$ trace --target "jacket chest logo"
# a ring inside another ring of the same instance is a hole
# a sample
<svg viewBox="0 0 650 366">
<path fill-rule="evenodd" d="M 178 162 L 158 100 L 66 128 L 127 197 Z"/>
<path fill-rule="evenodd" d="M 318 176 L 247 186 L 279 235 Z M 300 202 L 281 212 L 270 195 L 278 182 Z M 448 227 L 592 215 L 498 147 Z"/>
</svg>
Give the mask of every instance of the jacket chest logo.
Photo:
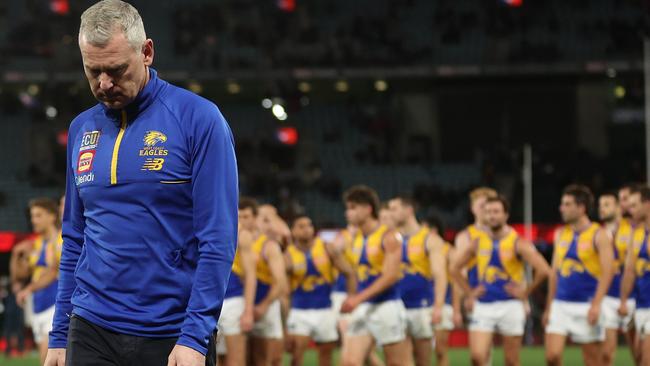
<svg viewBox="0 0 650 366">
<path fill-rule="evenodd" d="M 161 132 L 152 130 L 146 132 L 143 138 L 144 147 L 139 152 L 139 156 L 144 156 L 148 157 L 144 162 L 141 170 L 146 171 L 158 171 L 162 169 L 165 160 L 162 156 L 168 156 L 168 150 L 163 145 L 167 140 L 167 136 Z"/>
</svg>

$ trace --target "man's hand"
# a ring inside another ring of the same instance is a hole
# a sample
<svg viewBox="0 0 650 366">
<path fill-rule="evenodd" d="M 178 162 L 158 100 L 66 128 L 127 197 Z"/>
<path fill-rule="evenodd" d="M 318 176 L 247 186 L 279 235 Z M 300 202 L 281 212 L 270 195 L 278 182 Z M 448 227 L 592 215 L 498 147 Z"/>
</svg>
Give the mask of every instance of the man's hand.
<svg viewBox="0 0 650 366">
<path fill-rule="evenodd" d="M 466 311 L 471 312 L 473 309 L 474 304 L 477 298 L 481 297 L 485 292 L 485 289 L 483 285 L 480 285 L 474 288 L 473 288 L 471 292 L 469 293 L 465 299 L 464 303 L 466 310 Z"/>
<path fill-rule="evenodd" d="M 44 362 L 44 366 L 65 366 L 66 350 L 65 348 L 49 348 Z"/>
<path fill-rule="evenodd" d="M 625 317 L 627 316 L 629 312 L 626 302 L 621 302 L 619 307 L 618 309 L 618 313 L 621 317 Z"/>
<path fill-rule="evenodd" d="M 342 304 L 341 307 L 341 313 L 349 313 L 353 311 L 360 303 L 358 299 L 355 295 L 351 295 L 353 296 L 348 296 Z"/>
<path fill-rule="evenodd" d="M 463 317 L 461 311 L 454 311 L 452 316 L 453 322 L 455 328 L 458 329 L 462 328 L 463 324 Z"/>
<path fill-rule="evenodd" d="M 432 323 L 433 325 L 437 325 L 441 323 L 442 319 L 442 308 L 434 306 L 432 312 Z"/>
<path fill-rule="evenodd" d="M 16 295 L 16 300 L 17 304 L 21 307 L 24 307 L 28 297 L 32 294 L 31 290 L 27 286 L 26 288 L 19 291 Z"/>
<path fill-rule="evenodd" d="M 264 317 L 268 310 L 268 305 L 267 305 L 263 302 L 255 306 L 253 311 L 254 321 L 257 321 Z"/>
<path fill-rule="evenodd" d="M 508 282 L 510 283 L 505 284 L 504 289 L 509 295 L 516 299 L 523 300 L 521 301 L 526 300 L 527 296 L 527 290 L 525 285 L 513 282 Z"/>
<path fill-rule="evenodd" d="M 587 316 L 588 323 L 593 326 L 594 325 L 598 322 L 600 315 L 600 304 L 598 304 L 592 303 L 589 309 Z"/>
<path fill-rule="evenodd" d="M 191 348 L 184 346 L 180 345 L 176 345 L 173 349 L 168 358 L 168 362 L 167 366 L 205 366 L 205 356 L 199 352 Z"/>
<path fill-rule="evenodd" d="M 245 333 L 251 331 L 253 327 L 254 323 L 254 312 L 253 310 L 249 308 L 250 309 L 245 309 L 240 318 L 240 327 L 241 331 Z"/>
</svg>

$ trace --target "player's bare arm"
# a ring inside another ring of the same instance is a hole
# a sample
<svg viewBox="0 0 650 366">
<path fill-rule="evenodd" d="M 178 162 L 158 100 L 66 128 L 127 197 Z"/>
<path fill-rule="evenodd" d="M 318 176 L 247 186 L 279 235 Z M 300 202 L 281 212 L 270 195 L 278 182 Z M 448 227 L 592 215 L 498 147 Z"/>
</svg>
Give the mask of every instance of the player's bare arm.
<svg viewBox="0 0 650 366">
<path fill-rule="evenodd" d="M 256 320 L 260 318 L 267 312 L 269 306 L 276 300 L 288 292 L 288 285 L 283 254 L 278 243 L 274 241 L 269 241 L 265 244 L 264 253 L 268 261 L 271 274 L 273 278 L 273 282 L 270 287 L 268 294 L 260 303 L 256 305 L 254 311 Z"/>
<path fill-rule="evenodd" d="M 634 248 L 631 245 L 627 251 L 624 266 L 623 274 L 621 282 L 620 297 L 620 305 L 618 311 L 621 316 L 626 316 L 628 313 L 627 305 L 627 301 L 632 291 L 636 277 L 635 266 L 637 258 Z"/>
<path fill-rule="evenodd" d="M 340 250 L 337 248 L 332 248 L 332 246 L 326 246 L 326 248 L 334 266 L 345 277 L 346 283 L 346 291 L 348 295 L 352 295 L 356 293 L 357 285 L 356 277 L 352 266 L 345 257 L 342 250 Z"/>
<path fill-rule="evenodd" d="M 525 284 L 520 287 L 509 284 L 505 288 L 512 296 L 523 300 L 527 300 L 531 293 L 543 283 L 550 276 L 551 269 L 547 262 L 537 250 L 531 241 L 522 239 L 517 244 L 516 248 L 517 252 L 526 263 L 532 267 L 534 271 L 534 275 L 532 283 L 525 288 Z"/>
<path fill-rule="evenodd" d="M 448 286 L 448 282 L 446 270 L 447 266 L 447 261 L 443 251 L 444 243 L 441 237 L 438 234 L 430 233 L 427 239 L 426 244 L 429 255 L 429 263 L 434 283 L 434 299 L 432 323 L 437 324 L 442 320 L 442 311 L 445 301 L 445 296 Z"/>
<path fill-rule="evenodd" d="M 247 230 L 243 230 L 239 232 L 238 243 L 238 249 L 243 270 L 244 278 L 244 303 L 245 307 L 240 320 L 241 328 L 243 332 L 251 331 L 254 323 L 254 304 L 257 282 L 255 257 L 252 248 L 252 244 L 254 241 L 254 234 Z"/>
<path fill-rule="evenodd" d="M 588 315 L 588 320 L 590 324 L 594 324 L 597 322 L 600 315 L 600 308 L 602 301 L 608 290 L 614 274 L 613 261 L 614 263 L 613 239 L 608 230 L 601 228 L 596 235 L 595 244 L 598 252 L 601 269 L 601 274 L 598 280 L 597 288 L 594 296 L 591 302 L 591 306 Z"/>
</svg>

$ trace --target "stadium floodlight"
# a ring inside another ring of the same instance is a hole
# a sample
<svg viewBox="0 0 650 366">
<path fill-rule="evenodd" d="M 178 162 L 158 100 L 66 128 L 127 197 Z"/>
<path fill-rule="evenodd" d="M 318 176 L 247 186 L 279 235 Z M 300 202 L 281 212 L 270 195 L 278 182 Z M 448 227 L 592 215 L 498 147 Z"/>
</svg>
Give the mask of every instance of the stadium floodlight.
<svg viewBox="0 0 650 366">
<path fill-rule="evenodd" d="M 279 116 L 277 116 L 277 119 L 281 121 L 285 121 L 288 117 L 289 116 L 285 113 Z"/>
<path fill-rule="evenodd" d="M 241 92 L 241 88 L 240 84 L 235 81 L 231 81 L 227 82 L 227 89 L 228 93 L 233 94 L 237 94 Z"/>
<path fill-rule="evenodd" d="M 275 117 L 280 120 L 282 120 L 286 119 L 286 112 L 283 106 L 279 104 L 275 104 L 272 108 L 272 112 Z M 280 118 L 284 116 L 284 119 Z"/>
<path fill-rule="evenodd" d="M 619 85 L 614 88 L 614 94 L 616 98 L 620 99 L 624 98 L 626 94 L 626 90 L 624 86 Z"/>
<path fill-rule="evenodd" d="M 51 106 L 47 106 L 45 110 L 45 114 L 48 119 L 54 119 L 58 115 L 58 111 L 55 107 L 50 105 Z"/>
<path fill-rule="evenodd" d="M 308 93 L 310 92 L 312 88 L 310 83 L 306 81 L 302 81 L 298 84 L 298 88 L 300 92 L 304 93 Z"/>
<path fill-rule="evenodd" d="M 375 81 L 374 86 L 377 91 L 382 92 L 386 91 L 388 88 L 388 83 L 384 80 L 380 79 Z"/>
<path fill-rule="evenodd" d="M 266 98 L 262 100 L 262 104 L 263 108 L 268 109 L 269 109 L 273 107 L 273 103 L 271 99 L 267 98 Z"/>
<path fill-rule="evenodd" d="M 335 89 L 339 92 L 347 92 L 349 89 L 349 85 L 347 81 L 345 80 L 340 80 L 335 83 Z"/>
<path fill-rule="evenodd" d="M 34 96 L 38 95 L 40 91 L 40 87 L 36 84 L 30 84 L 27 88 L 27 92 L 30 96 Z"/>
</svg>

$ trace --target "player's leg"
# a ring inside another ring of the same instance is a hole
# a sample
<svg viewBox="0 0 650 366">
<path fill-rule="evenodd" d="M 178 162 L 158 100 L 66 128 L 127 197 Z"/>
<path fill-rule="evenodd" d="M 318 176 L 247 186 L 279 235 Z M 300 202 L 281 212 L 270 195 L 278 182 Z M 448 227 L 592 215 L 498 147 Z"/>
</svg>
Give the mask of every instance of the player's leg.
<svg viewBox="0 0 650 366">
<path fill-rule="evenodd" d="M 249 364 L 255 366 L 268 366 L 267 362 L 266 345 L 265 339 L 261 337 L 254 335 L 250 337 L 249 342 L 248 353 L 249 351 L 248 362 Z"/>
<path fill-rule="evenodd" d="M 230 366 L 246 365 L 246 346 L 247 336 L 240 334 L 235 335 L 228 335 L 224 337 L 227 352 L 224 361 L 223 365 Z"/>
<path fill-rule="evenodd" d="M 385 366 L 385 364 L 377 352 L 377 348 L 376 350 L 374 339 L 373 341 L 370 352 L 367 356 L 366 359 L 366 365 L 371 366 Z"/>
<path fill-rule="evenodd" d="M 431 355 L 433 350 L 432 343 L 432 338 L 421 338 L 419 339 L 413 339 L 413 353 L 415 360 L 415 366 L 427 366 L 431 365 Z"/>
<path fill-rule="evenodd" d="M 566 342 L 566 336 L 561 334 L 553 333 L 545 333 L 545 354 L 547 365 L 552 366 L 557 366 L 562 365 L 562 357 Z"/>
<path fill-rule="evenodd" d="M 490 349 L 492 346 L 493 333 L 488 331 L 472 330 L 469 335 L 469 341 L 472 364 L 476 366 L 484 366 L 487 362 L 489 357 Z"/>
<path fill-rule="evenodd" d="M 373 341 L 372 336 L 368 333 L 361 335 L 347 334 L 345 348 L 343 349 L 341 365 L 344 366 L 363 366 L 366 358 L 370 352 L 373 346 Z"/>
<path fill-rule="evenodd" d="M 388 344 L 384 344 L 383 348 L 386 366 L 395 366 L 408 365 L 412 364 L 412 356 L 409 352 L 408 341 L 405 339 L 399 342 Z"/>
<path fill-rule="evenodd" d="M 602 351 L 603 357 L 603 365 L 608 366 L 613 365 L 617 345 L 618 337 L 618 329 L 606 328 L 605 333 L 605 340 L 603 343 L 603 347 Z"/>
<path fill-rule="evenodd" d="M 641 366 L 650 366 L 650 337 L 647 335 L 645 335 L 640 337 L 640 344 L 641 362 Z"/>
<path fill-rule="evenodd" d="M 581 345 L 582 354 L 583 356 L 583 361 L 585 365 L 590 365 L 598 366 L 603 364 L 602 362 L 604 358 L 603 353 L 603 342 L 593 342 L 587 343 Z"/>
<path fill-rule="evenodd" d="M 436 365 L 441 366 L 448 366 L 449 364 L 448 354 L 449 338 L 449 330 L 435 330 L 435 349 Z"/>
<path fill-rule="evenodd" d="M 502 336 L 505 361 L 505 366 L 520 366 L 520 354 L 522 343 L 522 336 Z"/>
<path fill-rule="evenodd" d="M 333 366 L 333 354 L 336 347 L 336 342 L 329 342 L 325 343 L 317 343 L 319 366 Z"/>
<path fill-rule="evenodd" d="M 624 333 L 625 338 L 629 348 L 632 358 L 637 366 L 641 364 L 641 343 L 637 333 L 636 329 L 633 324 Z"/>
<path fill-rule="evenodd" d="M 426 307 L 422 308 L 406 309 L 406 330 L 408 337 L 407 342 L 407 353 L 414 355 L 416 366 L 427 366 L 431 365 L 431 355 L 433 350 L 432 343 L 433 332 L 431 324 L 431 308 Z"/>
<path fill-rule="evenodd" d="M 310 337 L 306 336 L 298 335 L 288 335 L 291 339 L 292 346 L 291 353 L 291 366 L 301 366 L 303 363 L 304 352 L 305 352 L 308 346 L 310 341 Z"/>
</svg>

